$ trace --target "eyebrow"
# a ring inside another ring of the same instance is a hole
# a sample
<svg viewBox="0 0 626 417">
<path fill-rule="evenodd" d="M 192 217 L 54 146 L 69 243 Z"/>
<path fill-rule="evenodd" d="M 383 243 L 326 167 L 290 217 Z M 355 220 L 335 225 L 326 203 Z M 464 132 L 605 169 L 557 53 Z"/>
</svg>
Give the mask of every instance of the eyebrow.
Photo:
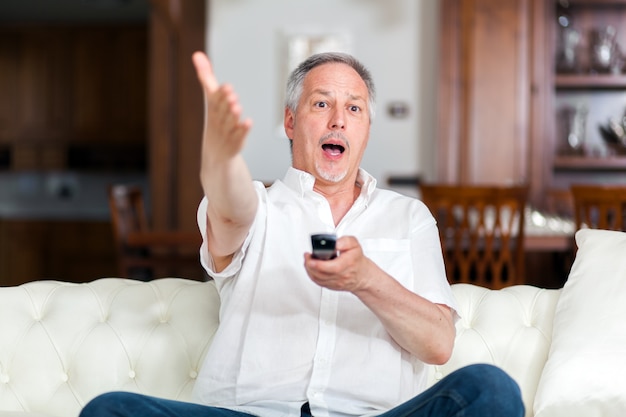
<svg viewBox="0 0 626 417">
<path fill-rule="evenodd" d="M 331 91 L 319 89 L 314 89 L 311 93 L 311 95 L 318 94 L 320 94 L 329 97 L 333 95 Z M 357 95 L 349 94 L 348 96 L 350 100 L 360 100 L 366 102 L 368 101 L 363 97 L 359 95 Z"/>
</svg>

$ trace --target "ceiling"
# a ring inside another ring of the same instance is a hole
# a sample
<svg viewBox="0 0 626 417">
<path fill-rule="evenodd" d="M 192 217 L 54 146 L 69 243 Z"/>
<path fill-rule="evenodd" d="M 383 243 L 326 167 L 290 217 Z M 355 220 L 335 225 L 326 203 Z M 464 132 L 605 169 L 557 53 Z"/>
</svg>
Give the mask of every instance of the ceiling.
<svg viewBox="0 0 626 417">
<path fill-rule="evenodd" d="M 2 0 L 0 4 L 0 23 L 32 23 L 45 22 L 49 23 L 98 22 L 141 21 L 147 20 L 149 5 L 149 0 L 10 0 L 12 1 Z"/>
</svg>

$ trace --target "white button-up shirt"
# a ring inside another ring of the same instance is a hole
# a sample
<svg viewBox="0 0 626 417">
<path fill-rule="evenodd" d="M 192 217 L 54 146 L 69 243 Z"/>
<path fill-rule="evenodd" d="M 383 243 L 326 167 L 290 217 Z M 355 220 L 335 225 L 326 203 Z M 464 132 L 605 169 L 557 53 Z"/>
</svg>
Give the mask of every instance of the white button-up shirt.
<svg viewBox="0 0 626 417">
<path fill-rule="evenodd" d="M 376 316 L 353 293 L 327 290 L 312 282 L 304 269 L 304 252 L 311 252 L 310 234 L 329 233 L 355 236 L 362 246 L 364 254 L 408 289 L 435 303 L 445 304 L 456 310 L 454 298 L 446 278 L 437 228 L 433 217 L 421 201 L 391 191 L 376 189 L 376 180 L 362 169 L 359 174 L 360 195 L 336 228 L 330 208 L 325 198 L 313 190 L 314 176 L 290 167 L 283 181 L 277 181 L 268 190 L 260 183 L 255 184 L 259 199 L 258 212 L 246 240 L 228 267 L 219 273 L 215 273 L 205 242 L 201 249 L 201 263 L 216 282 L 221 297 L 220 324 L 195 385 L 194 396 L 197 402 L 245 411 L 260 416 L 299 416 L 302 403 L 308 402 L 315 417 L 371 415 L 379 414 L 413 397 L 425 388 L 427 375 L 425 365 L 399 346 L 391 337 Z M 202 234 L 206 233 L 206 199 L 198 208 L 198 223 Z"/>
</svg>

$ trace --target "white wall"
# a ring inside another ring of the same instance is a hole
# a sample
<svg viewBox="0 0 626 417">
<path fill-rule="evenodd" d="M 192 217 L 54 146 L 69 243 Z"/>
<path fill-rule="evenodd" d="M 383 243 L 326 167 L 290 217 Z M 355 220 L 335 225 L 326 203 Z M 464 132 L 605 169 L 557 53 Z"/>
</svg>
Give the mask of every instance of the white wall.
<svg viewBox="0 0 626 417">
<path fill-rule="evenodd" d="M 219 80 L 233 84 L 240 97 L 245 116 L 252 118 L 254 125 L 244 152 L 254 178 L 267 181 L 282 177 L 290 161 L 289 145 L 282 129 L 276 130 L 282 118 L 282 92 L 284 87 L 286 52 L 286 35 L 304 34 L 309 35 L 325 34 L 336 35 L 350 39 L 349 50 L 371 70 L 377 89 L 377 115 L 372 128 L 370 141 L 362 165 L 383 184 L 389 175 L 417 175 L 431 178 L 435 170 L 434 138 L 436 119 L 435 86 L 436 62 L 437 0 L 208 0 L 209 28 L 207 35 L 208 50 Z M 406 103 L 409 111 L 407 118 L 399 119 L 390 117 L 386 110 L 389 103 L 398 101 Z"/>
</svg>

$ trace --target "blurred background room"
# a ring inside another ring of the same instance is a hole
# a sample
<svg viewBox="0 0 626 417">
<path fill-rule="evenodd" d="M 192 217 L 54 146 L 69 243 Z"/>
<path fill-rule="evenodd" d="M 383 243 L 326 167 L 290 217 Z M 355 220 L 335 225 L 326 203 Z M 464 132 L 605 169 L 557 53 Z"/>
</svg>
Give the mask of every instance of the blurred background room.
<svg viewBox="0 0 626 417">
<path fill-rule="evenodd" d="M 120 266 L 120 239 L 112 221 L 109 190 L 113 184 L 133 185 L 140 189 L 150 232 L 178 234 L 173 242 L 191 241 L 181 234 L 197 234 L 195 212 L 202 195 L 198 175 L 203 103 L 190 58 L 194 50 L 207 50 L 220 81 L 232 83 L 241 98 L 245 115 L 255 122 L 243 154 L 255 179 L 268 183 L 281 178 L 290 162 L 289 146 L 282 129 L 282 93 L 288 72 L 310 53 L 336 49 L 354 54 L 370 68 L 377 86 L 377 110 L 363 167 L 376 177 L 380 185 L 420 198 L 420 183 L 526 185 L 526 270 L 535 285 L 559 287 L 567 275 L 573 254 L 574 211 L 570 187 L 574 183 L 626 184 L 626 80 L 622 50 L 626 45 L 626 0 L 226 0 L 24 0 L 0 1 L 0 286 L 41 279 L 55 279 L 79 282 L 125 274 Z M 199 267 L 161 271 L 157 276 L 174 275 L 205 279 Z"/>
</svg>

